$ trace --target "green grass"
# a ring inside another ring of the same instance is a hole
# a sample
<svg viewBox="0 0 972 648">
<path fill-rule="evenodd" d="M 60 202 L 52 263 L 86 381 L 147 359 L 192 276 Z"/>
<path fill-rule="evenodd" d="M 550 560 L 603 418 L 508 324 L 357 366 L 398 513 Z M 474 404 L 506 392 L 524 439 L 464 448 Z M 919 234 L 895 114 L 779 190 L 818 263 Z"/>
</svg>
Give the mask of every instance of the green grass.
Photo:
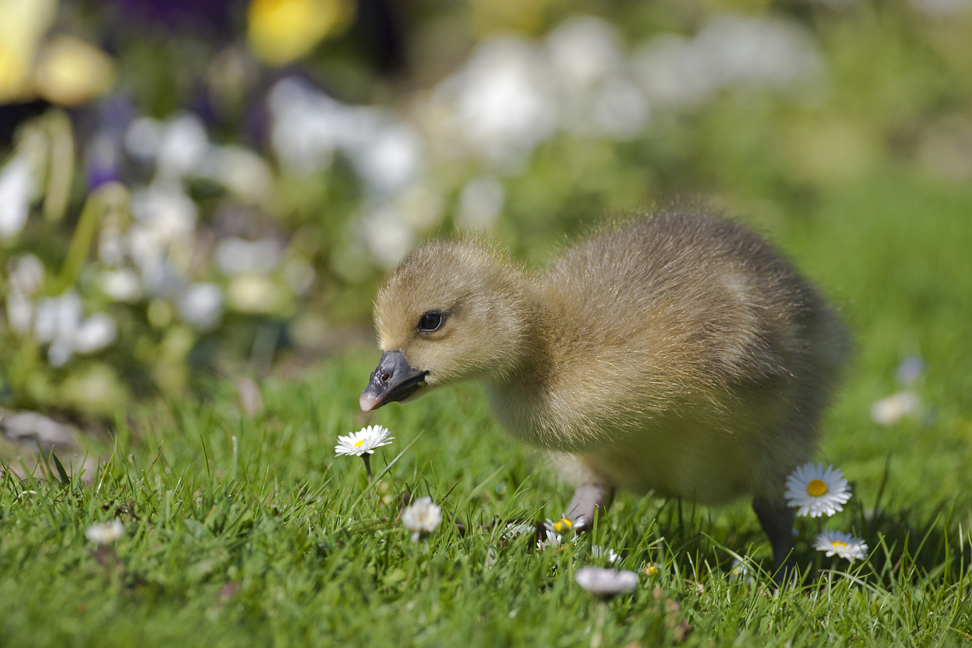
<svg viewBox="0 0 972 648">
<path fill-rule="evenodd" d="M 972 634 L 972 497 L 972 263 L 972 193 L 891 180 L 831 191 L 804 221 L 777 222 L 756 212 L 753 216 L 841 306 L 854 329 L 858 346 L 855 364 L 828 418 L 820 457 L 842 468 L 855 489 L 851 503 L 825 525 L 861 535 L 872 548 L 868 561 L 848 566 L 812 551 L 816 521 L 798 521 L 797 559 L 813 573 L 812 583 L 775 592 L 771 580 L 757 569 L 768 565 L 769 549 L 746 502 L 717 510 L 623 494 L 591 535 L 557 550 L 534 551 L 527 541 L 500 542 L 494 520 L 557 517 L 571 495 L 526 449 L 511 442 L 492 419 L 479 390 L 473 385 L 442 391 L 411 405 L 386 407 L 366 421 L 388 426 L 397 440 L 376 453 L 373 466 L 386 474 L 370 489 L 360 459 L 333 456 L 335 438 L 363 426 L 356 399 L 378 354 L 373 350 L 350 351 L 297 380 L 270 380 L 262 386 L 267 410 L 257 417 L 241 416 L 229 382 L 206 401 L 148 405 L 115 423 L 113 442 L 91 448 L 106 458 L 91 482 L 39 475 L 23 482 L 8 470 L 0 480 L 0 646 L 129 645 L 304 645 L 559 646 L 692 645 L 711 646 L 931 646 L 967 644 Z M 572 580 L 577 567 L 605 562 L 590 555 L 591 543 L 621 552 L 623 568 L 661 567 L 655 578 L 643 577 L 637 590 L 602 607 Z M 921 354 L 929 368 L 918 389 L 931 414 L 882 428 L 869 419 L 870 403 L 896 390 L 894 369 L 909 354 Z M 397 520 L 403 494 L 429 495 L 443 506 L 447 519 L 430 538 L 414 544 Z M 116 518 L 125 521 L 125 536 L 111 547 L 96 549 L 84 536 L 88 525 Z M 731 575 L 736 557 L 747 557 L 751 578 Z"/>
</svg>

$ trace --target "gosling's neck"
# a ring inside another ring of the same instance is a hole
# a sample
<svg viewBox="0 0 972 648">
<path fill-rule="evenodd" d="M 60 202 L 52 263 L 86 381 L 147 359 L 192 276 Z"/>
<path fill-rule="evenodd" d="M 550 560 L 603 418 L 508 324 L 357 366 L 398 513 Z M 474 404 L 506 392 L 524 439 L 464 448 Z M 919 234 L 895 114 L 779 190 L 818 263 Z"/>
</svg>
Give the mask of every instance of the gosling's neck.
<svg viewBox="0 0 972 648">
<path fill-rule="evenodd" d="M 554 362 L 553 351 L 558 329 L 554 314 L 546 307 L 541 285 L 537 279 L 524 273 L 515 272 L 512 276 L 514 283 L 507 293 L 510 299 L 508 312 L 514 313 L 519 324 L 515 337 L 502 343 L 509 344 L 509 362 L 481 376 L 493 409 L 501 423 L 511 432 L 533 445 L 549 445 L 541 437 L 552 366 Z"/>
</svg>

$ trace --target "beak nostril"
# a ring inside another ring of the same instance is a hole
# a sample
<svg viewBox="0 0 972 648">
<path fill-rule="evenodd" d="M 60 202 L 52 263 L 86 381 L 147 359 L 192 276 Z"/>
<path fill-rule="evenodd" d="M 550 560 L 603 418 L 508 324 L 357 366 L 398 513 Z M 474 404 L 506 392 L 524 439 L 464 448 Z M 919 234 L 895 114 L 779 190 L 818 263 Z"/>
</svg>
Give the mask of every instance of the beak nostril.
<svg viewBox="0 0 972 648">
<path fill-rule="evenodd" d="M 418 371 L 410 366 L 401 351 L 384 351 L 378 364 L 369 377 L 368 387 L 362 392 L 359 402 L 363 411 L 369 412 L 391 402 L 401 401 L 407 399 L 416 391 L 425 386 L 424 378 L 427 372 Z"/>
</svg>

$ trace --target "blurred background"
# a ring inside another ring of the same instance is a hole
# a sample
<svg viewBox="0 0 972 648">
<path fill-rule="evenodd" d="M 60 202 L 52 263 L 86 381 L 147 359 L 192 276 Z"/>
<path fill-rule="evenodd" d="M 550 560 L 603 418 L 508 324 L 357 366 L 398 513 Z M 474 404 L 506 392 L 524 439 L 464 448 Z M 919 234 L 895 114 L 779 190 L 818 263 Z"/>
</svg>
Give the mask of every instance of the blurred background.
<svg viewBox="0 0 972 648">
<path fill-rule="evenodd" d="M 301 0 L 0 0 L 0 407 L 57 413 L 82 423 L 103 420 L 138 398 L 200 393 L 219 378 L 293 372 L 356 341 L 371 342 L 370 301 L 382 278 L 419 240 L 463 230 L 493 236 L 528 262 L 544 262 L 565 240 L 593 224 L 682 198 L 700 197 L 779 239 L 840 302 L 879 278 L 862 271 L 857 287 L 847 288 L 854 266 L 831 263 L 829 241 L 806 234 L 827 227 L 847 256 L 880 245 L 880 237 L 859 236 L 855 223 L 924 218 L 921 207 L 972 218 L 972 0 Z M 920 339 L 889 343 L 886 377 L 868 393 L 892 390 L 897 362 L 917 376 L 924 370 Z M 934 241 L 950 239 L 941 217 Z M 926 282 L 942 284 L 930 260 Z M 908 312 L 913 324 L 925 317 L 920 309 Z M 886 405 L 906 413 L 910 401 Z"/>
</svg>

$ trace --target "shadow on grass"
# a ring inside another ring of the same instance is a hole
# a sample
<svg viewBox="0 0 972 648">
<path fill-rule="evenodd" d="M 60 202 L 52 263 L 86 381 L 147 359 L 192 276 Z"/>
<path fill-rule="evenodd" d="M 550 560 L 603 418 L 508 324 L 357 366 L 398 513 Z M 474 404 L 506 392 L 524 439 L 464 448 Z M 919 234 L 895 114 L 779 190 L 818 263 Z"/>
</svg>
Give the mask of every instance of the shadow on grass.
<svg viewBox="0 0 972 648">
<path fill-rule="evenodd" d="M 937 581 L 944 585 L 958 583 L 972 574 L 972 528 L 961 512 L 970 510 L 968 498 L 955 497 L 935 505 L 929 510 L 918 507 L 895 508 L 891 502 L 887 507 L 865 508 L 858 502 L 841 515 L 839 527 L 864 540 L 869 549 L 866 561 L 851 563 L 836 557 L 828 557 L 813 547 L 816 535 L 824 527 L 836 527 L 821 520 L 798 519 L 792 559 L 811 583 L 827 571 L 851 573 L 869 583 L 889 589 L 908 583 Z M 638 559 L 651 563 L 661 561 L 660 547 L 664 546 L 664 559 L 692 580 L 703 578 L 706 572 L 728 576 L 752 575 L 752 565 L 769 574 L 772 567 L 769 544 L 752 513 L 750 521 L 744 518 L 741 510 L 728 513 L 672 499 L 645 505 L 638 516 L 651 527 Z M 740 568 L 740 558 L 746 563 Z"/>
</svg>

